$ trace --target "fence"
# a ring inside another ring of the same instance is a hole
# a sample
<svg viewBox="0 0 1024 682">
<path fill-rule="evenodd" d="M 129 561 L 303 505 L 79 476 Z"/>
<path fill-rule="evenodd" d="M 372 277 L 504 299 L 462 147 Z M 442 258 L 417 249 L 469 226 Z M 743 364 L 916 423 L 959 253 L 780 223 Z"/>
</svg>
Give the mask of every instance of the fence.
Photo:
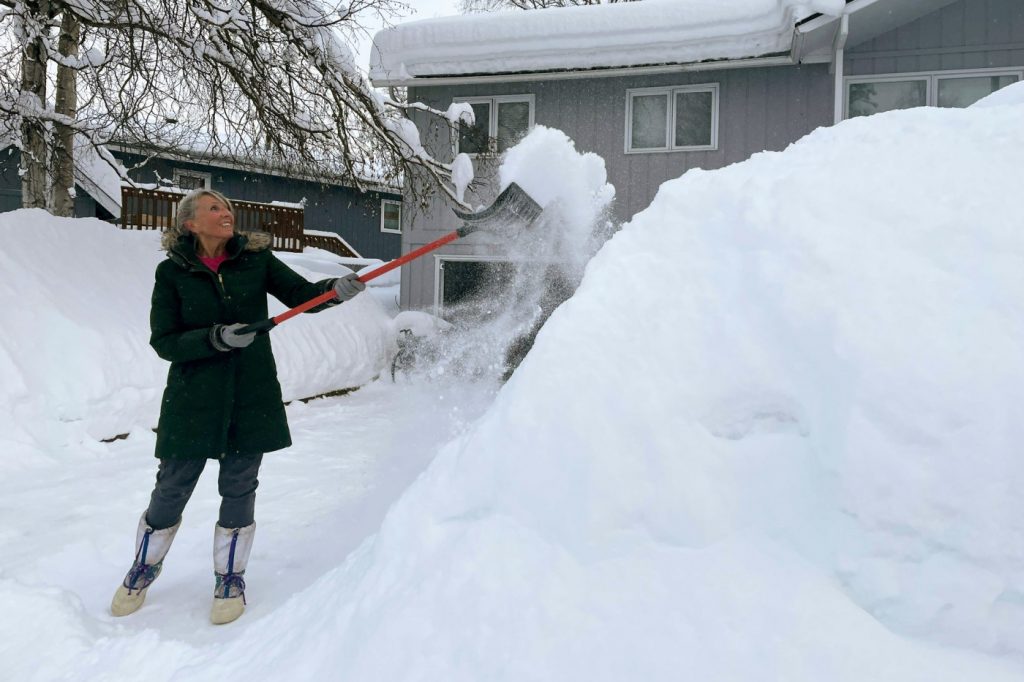
<svg viewBox="0 0 1024 682">
<path fill-rule="evenodd" d="M 304 213 L 302 209 L 271 204 L 232 200 L 236 229 L 243 231 L 263 231 L 273 235 L 273 246 L 274 250 L 301 252 L 307 242 L 304 233 Z M 174 224 L 177 205 L 182 197 L 179 193 L 122 186 L 122 228 L 142 230 L 164 229 Z"/>
<path fill-rule="evenodd" d="M 305 242 L 306 246 L 314 247 L 326 250 L 339 256 L 353 258 L 361 258 L 360 254 L 353 250 L 347 243 L 342 240 L 340 236 L 332 233 L 319 233 L 305 232 Z"/>
</svg>

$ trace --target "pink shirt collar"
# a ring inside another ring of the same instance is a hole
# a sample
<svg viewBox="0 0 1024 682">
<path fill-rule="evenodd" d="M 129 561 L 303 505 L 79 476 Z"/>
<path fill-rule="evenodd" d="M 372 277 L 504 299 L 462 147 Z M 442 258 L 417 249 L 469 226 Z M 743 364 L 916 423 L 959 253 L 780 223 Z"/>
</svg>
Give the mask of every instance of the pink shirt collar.
<svg viewBox="0 0 1024 682">
<path fill-rule="evenodd" d="M 222 255 L 210 258 L 199 256 L 200 261 L 212 271 L 216 273 L 219 269 L 220 265 L 228 259 L 228 255 L 226 253 Z"/>
</svg>

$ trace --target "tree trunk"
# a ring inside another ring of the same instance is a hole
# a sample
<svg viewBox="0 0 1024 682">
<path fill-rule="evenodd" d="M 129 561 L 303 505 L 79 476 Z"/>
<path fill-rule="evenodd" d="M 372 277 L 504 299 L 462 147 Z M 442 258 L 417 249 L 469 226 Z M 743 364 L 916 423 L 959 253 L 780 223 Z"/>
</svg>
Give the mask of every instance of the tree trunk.
<svg viewBox="0 0 1024 682">
<path fill-rule="evenodd" d="M 54 125 L 54 143 L 51 158 L 51 174 L 53 182 L 53 215 L 74 217 L 74 128 L 59 123 Z M 77 113 L 76 70 L 63 65 L 58 65 L 55 95 L 55 112 L 74 120 Z M 58 47 L 60 54 L 66 57 L 76 57 L 78 53 L 80 30 L 80 25 L 73 13 L 65 11 L 62 18 Z"/>
<path fill-rule="evenodd" d="M 22 205 L 27 208 L 47 208 L 47 178 L 46 171 L 47 149 L 47 132 L 44 124 L 38 119 L 23 121 L 21 128 L 22 140 Z M 44 108 L 46 103 L 46 67 L 42 42 L 46 38 L 39 36 L 27 42 L 23 48 L 21 83 L 21 98 L 26 106 Z M 26 5 L 26 13 L 41 25 L 45 25 L 50 0 L 30 0 Z"/>
</svg>

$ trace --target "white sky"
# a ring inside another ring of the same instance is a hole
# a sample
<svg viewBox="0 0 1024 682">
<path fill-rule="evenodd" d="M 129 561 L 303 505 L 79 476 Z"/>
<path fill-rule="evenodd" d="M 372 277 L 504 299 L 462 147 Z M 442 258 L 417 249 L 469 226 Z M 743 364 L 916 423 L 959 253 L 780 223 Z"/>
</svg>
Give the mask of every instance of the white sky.
<svg viewBox="0 0 1024 682">
<path fill-rule="evenodd" d="M 457 0 L 407 0 L 410 7 L 408 14 L 403 17 L 395 17 L 392 21 L 397 24 L 411 21 L 457 15 L 459 13 Z M 365 72 L 368 68 L 372 41 L 368 38 L 363 40 L 356 46 L 357 64 Z M 383 24 L 368 25 L 366 27 L 371 38 L 377 31 L 383 28 Z"/>
</svg>

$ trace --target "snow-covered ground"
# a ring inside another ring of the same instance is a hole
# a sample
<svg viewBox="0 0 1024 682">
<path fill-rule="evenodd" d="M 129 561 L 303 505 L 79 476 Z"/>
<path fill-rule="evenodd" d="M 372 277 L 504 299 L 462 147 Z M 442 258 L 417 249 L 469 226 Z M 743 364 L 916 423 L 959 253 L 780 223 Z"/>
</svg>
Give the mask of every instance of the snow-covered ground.
<svg viewBox="0 0 1024 682">
<path fill-rule="evenodd" d="M 156 254 L 146 236 L 120 234 L 109 243 L 96 222 L 39 220 L 24 212 L 0 217 L 0 467 L 0 678 L 16 680 L 609 680 L 962 681 L 1024 680 L 1024 418 L 1024 234 L 1016 195 L 1024 159 L 1024 84 L 982 107 L 896 111 L 819 130 L 785 150 L 712 172 L 693 171 L 670 183 L 592 259 L 577 294 L 553 314 L 523 365 L 498 393 L 491 382 L 371 383 L 348 395 L 289 407 L 296 447 L 266 457 L 246 615 L 228 627 L 207 626 L 210 533 L 216 504 L 213 476 L 202 481 L 162 575 L 139 614 L 115 621 L 105 608 L 130 559 L 132 536 L 154 468 L 147 401 L 163 380 L 145 348 L 145 300 Z M 371 299 L 273 332 L 284 379 L 294 397 L 340 362 L 371 379 L 395 328 L 387 309 Z M 127 441 L 97 442 L 111 426 L 132 432 Z M 147 290 L 132 299 L 128 280 Z"/>
</svg>

